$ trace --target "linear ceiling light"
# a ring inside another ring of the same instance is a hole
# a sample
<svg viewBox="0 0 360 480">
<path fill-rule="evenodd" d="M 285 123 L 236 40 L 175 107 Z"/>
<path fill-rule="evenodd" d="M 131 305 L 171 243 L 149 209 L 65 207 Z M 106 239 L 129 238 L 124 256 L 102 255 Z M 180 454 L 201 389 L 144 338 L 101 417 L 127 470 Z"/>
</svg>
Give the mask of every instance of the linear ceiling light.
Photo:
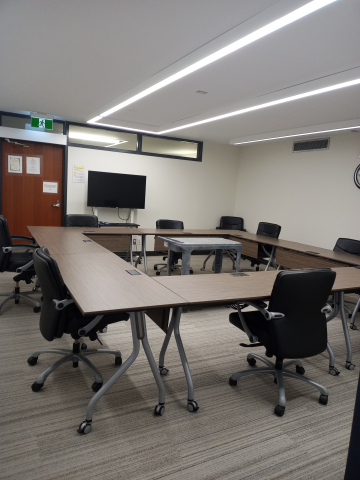
<svg viewBox="0 0 360 480">
<path fill-rule="evenodd" d="M 69 134 L 69 138 L 79 139 L 83 140 L 94 141 L 105 143 L 109 143 L 116 144 L 125 143 L 128 141 L 118 140 L 113 137 L 104 136 L 91 134 L 72 132 L 70 133 Z"/>
<path fill-rule="evenodd" d="M 287 97 L 277 100 L 254 106 L 225 114 L 213 117 L 203 120 L 189 124 L 177 127 L 159 132 L 159 134 L 162 134 L 207 123 L 242 114 L 257 110 L 300 99 L 344 88 L 359 84 L 360 82 L 360 78 L 354 80 L 311 91 L 300 94 Z"/>
<path fill-rule="evenodd" d="M 118 141 L 109 145 L 106 145 L 105 148 L 108 147 L 116 146 L 124 143 L 128 143 L 128 141 Z"/>
<path fill-rule="evenodd" d="M 258 142 L 262 142 L 281 139 L 296 137 L 303 136 L 320 134 L 324 133 L 328 133 L 347 130 L 351 130 L 360 128 L 360 126 L 350 126 L 352 127 L 347 127 L 335 129 L 326 130 L 297 134 L 274 137 L 256 140 L 240 142 L 233 143 L 233 145 L 238 145 L 249 144 Z"/>
<path fill-rule="evenodd" d="M 206 57 L 199 61 L 187 67 L 133 96 L 127 100 L 104 112 L 88 121 L 88 123 L 93 123 L 100 119 L 109 115 L 166 86 L 204 67 L 229 54 L 242 48 L 247 45 L 256 41 L 281 28 L 338 0 L 313 0 L 305 5 L 257 30 Z"/>
</svg>

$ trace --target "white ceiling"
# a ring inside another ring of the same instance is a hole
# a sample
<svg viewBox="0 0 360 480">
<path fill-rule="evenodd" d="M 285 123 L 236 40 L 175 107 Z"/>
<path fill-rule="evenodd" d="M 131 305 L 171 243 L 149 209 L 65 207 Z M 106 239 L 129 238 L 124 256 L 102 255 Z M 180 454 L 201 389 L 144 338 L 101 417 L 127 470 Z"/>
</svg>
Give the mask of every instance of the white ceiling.
<svg viewBox="0 0 360 480">
<path fill-rule="evenodd" d="M 36 111 L 83 123 L 150 86 L 209 54 L 303 5 L 310 0 L 29 0 L 0 0 L 0 109 L 4 111 Z M 105 118 L 100 122 L 126 127 L 155 131 L 162 131 L 228 112 L 354 79 L 360 78 L 360 0 L 339 0 L 334 3 L 197 71 Z M 325 124 L 339 125 L 360 118 L 360 85 L 169 133 L 169 136 L 228 143 L 233 139 L 238 140 L 284 133 L 290 130 L 307 131 Z M 206 95 L 197 94 L 197 90 L 208 91 Z"/>
</svg>

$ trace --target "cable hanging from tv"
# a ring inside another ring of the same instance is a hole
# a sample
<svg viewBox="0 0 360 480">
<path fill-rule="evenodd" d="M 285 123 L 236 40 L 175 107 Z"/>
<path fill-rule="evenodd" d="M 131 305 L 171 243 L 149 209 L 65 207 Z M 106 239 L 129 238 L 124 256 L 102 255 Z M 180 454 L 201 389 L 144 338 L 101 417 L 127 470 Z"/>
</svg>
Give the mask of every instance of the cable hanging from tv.
<svg viewBox="0 0 360 480">
<path fill-rule="evenodd" d="M 120 219 L 126 221 L 128 221 L 130 217 L 131 211 L 130 207 L 129 209 L 129 212 L 127 218 L 125 219 L 121 217 L 120 218 L 119 211 L 119 207 L 117 207 L 118 217 Z"/>
</svg>

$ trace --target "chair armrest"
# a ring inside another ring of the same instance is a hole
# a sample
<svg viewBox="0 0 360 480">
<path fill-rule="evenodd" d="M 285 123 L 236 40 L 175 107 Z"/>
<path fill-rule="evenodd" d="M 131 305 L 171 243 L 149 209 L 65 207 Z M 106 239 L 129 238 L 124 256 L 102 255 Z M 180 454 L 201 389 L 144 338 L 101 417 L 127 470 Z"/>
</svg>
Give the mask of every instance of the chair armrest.
<svg viewBox="0 0 360 480">
<path fill-rule="evenodd" d="M 331 314 L 333 310 L 331 306 L 328 304 L 327 304 L 321 309 L 321 313 L 330 314 Z"/>
<path fill-rule="evenodd" d="M 28 249 L 26 250 L 39 248 L 38 245 L 28 244 L 23 244 L 21 245 L 14 245 L 6 247 L 2 247 L 3 252 L 5 253 L 9 253 L 15 250 L 21 250 L 25 247 Z"/>
<path fill-rule="evenodd" d="M 104 316 L 105 315 L 98 315 L 87 325 L 85 327 L 81 327 L 78 331 L 78 334 L 82 337 L 84 336 L 91 330 L 101 321 Z"/>
<path fill-rule="evenodd" d="M 275 318 L 283 318 L 285 315 L 279 312 L 270 312 L 263 307 L 266 306 L 265 302 L 258 300 L 252 301 L 246 300 L 246 304 L 241 304 L 237 302 L 238 313 L 240 320 L 245 332 L 247 335 L 251 343 L 255 343 L 259 341 L 257 336 L 253 335 L 246 322 L 241 310 L 247 306 L 251 306 L 255 308 L 263 315 L 266 320 L 270 320 Z"/>
<path fill-rule="evenodd" d="M 68 306 L 69 305 L 75 302 L 74 301 L 71 297 L 70 299 L 59 300 L 53 299 L 52 301 L 55 306 L 56 309 L 58 310 L 62 310 Z"/>
<path fill-rule="evenodd" d="M 36 242 L 35 239 L 32 237 L 30 237 L 17 235 L 15 236 L 11 236 L 11 239 L 16 240 L 26 240 L 31 241 L 35 246 Z"/>
</svg>

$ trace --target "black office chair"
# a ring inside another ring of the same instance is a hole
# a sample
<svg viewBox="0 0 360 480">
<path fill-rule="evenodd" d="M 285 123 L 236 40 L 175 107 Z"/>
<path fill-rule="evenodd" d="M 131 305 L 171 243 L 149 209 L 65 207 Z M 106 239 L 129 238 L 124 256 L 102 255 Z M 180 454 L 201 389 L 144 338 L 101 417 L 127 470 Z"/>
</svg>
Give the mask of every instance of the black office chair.
<svg viewBox="0 0 360 480">
<path fill-rule="evenodd" d="M 305 358 L 315 356 L 327 350 L 327 328 L 326 313 L 331 313 L 331 307 L 326 303 L 337 274 L 329 269 L 317 269 L 312 270 L 292 270 L 280 272 L 277 276 L 274 284 L 268 308 L 263 301 L 246 301 L 246 305 L 238 303 L 238 312 L 230 314 L 229 322 L 247 334 L 251 343 L 261 342 L 253 346 L 263 345 L 266 349 L 266 357 L 276 356 L 275 364 L 266 358 L 252 353 L 247 355 L 247 361 L 253 368 L 258 360 L 262 361 L 267 367 L 246 370 L 235 373 L 229 378 L 229 384 L 235 387 L 238 379 L 249 374 L 264 373 L 273 375 L 278 387 L 278 394 L 279 402 L 274 411 L 277 416 L 284 416 L 286 402 L 284 384 L 284 377 L 299 379 L 317 388 L 321 394 L 319 400 L 321 404 L 326 405 L 328 401 L 328 389 L 304 376 L 305 371 L 299 358 Z M 255 307 L 257 311 L 245 312 L 241 310 L 249 305 Z M 285 368 L 292 364 L 296 364 L 296 373 L 290 371 Z M 284 359 L 292 359 L 284 364 Z"/>
<path fill-rule="evenodd" d="M 247 231 L 243 227 L 244 223 L 243 218 L 239 217 L 226 216 L 222 216 L 220 220 L 220 225 L 215 229 L 230 230 L 234 230 Z M 227 255 L 232 261 L 233 265 L 233 270 L 237 269 L 236 268 L 236 256 L 237 255 L 226 249 L 225 248 L 223 253 Z M 205 260 L 201 269 L 201 271 L 205 271 L 206 264 L 209 259 L 215 252 L 215 250 L 212 250 Z"/>
<path fill-rule="evenodd" d="M 103 330 L 110 324 L 121 321 L 128 320 L 129 316 L 127 313 L 121 313 L 93 316 L 83 316 L 71 297 L 67 290 L 55 260 L 51 258 L 46 247 L 35 249 L 33 256 L 35 270 L 42 287 L 43 301 L 40 319 L 40 331 L 44 338 L 50 342 L 57 338 L 61 338 L 64 333 L 70 334 L 74 341 L 72 350 L 60 349 L 38 349 L 28 359 L 28 364 L 33 366 L 37 363 L 39 355 L 45 353 L 60 354 L 61 358 L 37 377 L 31 388 L 35 393 L 42 388 L 47 377 L 60 366 L 66 362 L 73 361 L 73 368 L 78 367 L 78 361 L 83 362 L 94 375 L 95 381 L 92 386 L 93 391 L 97 391 L 101 388 L 103 381 L 101 374 L 86 356 L 97 353 L 109 353 L 115 355 L 115 365 L 122 365 L 121 353 L 117 350 L 103 349 L 99 350 L 87 348 L 86 344 L 79 342 L 83 337 L 89 337 L 91 341 L 97 339 L 97 332 Z"/>
<path fill-rule="evenodd" d="M 81 227 L 98 228 L 98 218 L 96 215 L 78 214 L 68 214 L 70 215 L 66 215 L 66 219 L 65 224 L 66 227 Z"/>
<path fill-rule="evenodd" d="M 268 261 L 265 270 L 266 271 L 268 270 L 271 264 L 276 268 L 278 267 L 275 263 L 275 256 L 276 248 L 264 244 L 258 244 L 258 253 L 256 259 L 249 257 L 245 255 L 241 257 L 248 259 L 251 263 L 251 267 L 254 267 L 256 264 L 256 271 L 259 271 L 259 264 L 263 263 L 263 259 L 268 258 Z M 257 230 L 256 234 L 278 239 L 281 231 L 281 226 L 275 224 L 264 222 L 260 222 Z M 268 249 L 270 248 L 270 252 Z"/>
<path fill-rule="evenodd" d="M 337 241 L 335 246 L 333 250 L 339 252 L 348 253 L 360 256 L 360 241 L 352 239 L 344 238 L 339 238 Z M 350 327 L 355 330 L 357 327 L 355 324 L 355 318 L 357 313 L 360 312 L 360 296 L 353 311 L 347 305 L 343 305 L 348 312 L 348 317 L 351 318 Z M 356 291 L 346 292 L 347 293 L 354 293 L 360 295 L 360 290 L 354 290 Z"/>
<path fill-rule="evenodd" d="M 182 221 L 162 219 L 156 221 L 156 229 L 179 229 L 184 230 L 184 225 Z M 175 252 L 171 252 L 171 260 L 170 258 L 171 266 L 171 271 L 179 270 L 182 268 L 178 265 L 178 261 L 182 258 L 182 254 Z M 160 275 L 162 270 L 167 269 L 167 263 L 163 263 L 154 265 L 154 270 L 157 270 L 155 275 Z M 168 257 L 168 255 L 163 256 L 163 260 L 166 260 Z M 190 268 L 190 274 L 194 274 L 192 268 Z"/>
<path fill-rule="evenodd" d="M 0 272 L 15 272 L 19 274 L 12 278 L 16 283 L 15 290 L 11 293 L 0 294 L 7 297 L 0 304 L 0 311 L 4 304 L 13 298 L 17 305 L 22 297 L 32 303 L 34 312 L 39 312 L 41 308 L 40 303 L 28 296 L 33 292 L 20 293 L 20 289 L 19 282 L 23 280 L 28 284 L 33 283 L 31 278 L 35 277 L 35 271 L 33 267 L 32 252 L 37 246 L 33 238 L 25 236 L 11 236 L 9 230 L 7 221 L 3 215 L 0 215 Z M 12 240 L 25 241 L 32 242 L 28 244 L 21 244 L 13 245 Z M 21 251 L 16 252 L 17 249 Z"/>
</svg>

